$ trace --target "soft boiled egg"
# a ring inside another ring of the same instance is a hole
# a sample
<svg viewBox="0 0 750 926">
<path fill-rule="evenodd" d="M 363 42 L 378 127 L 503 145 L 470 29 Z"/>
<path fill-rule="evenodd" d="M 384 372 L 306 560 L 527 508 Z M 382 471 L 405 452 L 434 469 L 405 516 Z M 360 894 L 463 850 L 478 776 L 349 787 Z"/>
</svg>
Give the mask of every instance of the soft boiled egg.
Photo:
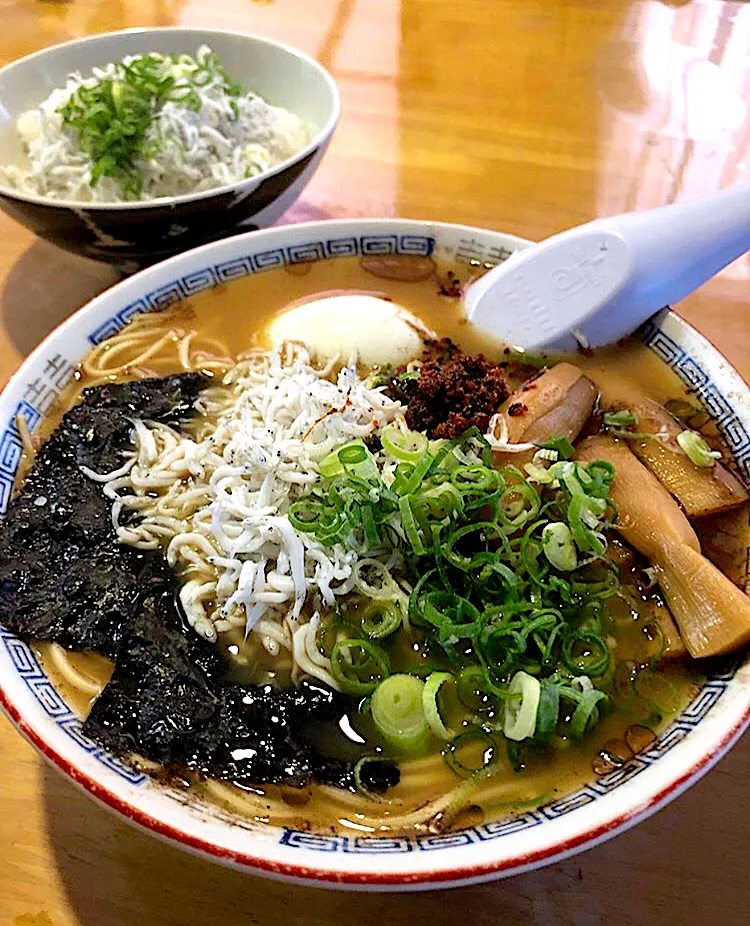
<svg viewBox="0 0 750 926">
<path fill-rule="evenodd" d="M 354 353 L 360 362 L 368 366 L 401 365 L 421 356 L 425 339 L 436 337 L 417 317 L 396 303 L 376 295 L 364 293 L 339 293 L 332 295 L 323 295 L 289 307 L 274 320 L 270 328 L 270 334 L 274 344 L 287 340 L 304 344 L 314 360 L 323 362 L 339 357 L 345 364 Z"/>
</svg>

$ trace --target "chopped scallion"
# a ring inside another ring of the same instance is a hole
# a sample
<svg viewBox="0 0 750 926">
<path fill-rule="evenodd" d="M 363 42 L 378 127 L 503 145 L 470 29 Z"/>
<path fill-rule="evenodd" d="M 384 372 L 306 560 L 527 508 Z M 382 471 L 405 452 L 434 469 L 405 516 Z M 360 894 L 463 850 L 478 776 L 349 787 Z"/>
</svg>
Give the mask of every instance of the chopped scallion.
<svg viewBox="0 0 750 926">
<path fill-rule="evenodd" d="M 571 571 L 576 569 L 578 564 L 578 557 L 570 528 L 563 522 L 551 522 L 543 527 L 541 540 L 543 552 L 552 566 L 562 571 Z"/>
<path fill-rule="evenodd" d="M 457 736 L 444 746 L 442 752 L 446 764 L 461 778 L 470 778 L 482 773 L 488 774 L 499 763 L 499 751 L 495 742 L 488 732 L 475 725 Z"/>
<path fill-rule="evenodd" d="M 381 600 L 374 600 L 369 602 L 363 611 L 361 625 L 363 631 L 370 639 L 380 639 L 390 636 L 401 626 L 403 617 L 400 608 L 396 602 Z"/>
<path fill-rule="evenodd" d="M 721 456 L 720 451 L 713 451 L 702 436 L 695 431 L 687 430 L 683 430 L 676 438 L 679 445 L 694 465 L 701 467 L 712 467 Z"/>
<path fill-rule="evenodd" d="M 386 653 L 369 640 L 347 638 L 336 642 L 331 653 L 331 672 L 342 690 L 350 694 L 357 695 L 370 694 L 389 673 L 389 661 Z"/>
<path fill-rule="evenodd" d="M 389 743 L 404 751 L 415 752 L 423 748 L 428 740 L 430 729 L 423 707 L 423 691 L 426 684 L 415 676 L 401 673 L 392 675 L 376 687 L 370 702 L 371 716 L 377 728 Z"/>
<path fill-rule="evenodd" d="M 559 458 L 563 460 L 569 460 L 573 457 L 575 452 L 573 447 L 569 440 L 563 436 L 555 435 L 543 443 L 538 445 L 543 449 L 552 450 L 557 452 Z"/>
<path fill-rule="evenodd" d="M 380 436 L 385 450 L 398 460 L 415 463 L 428 451 L 428 438 L 420 432 L 412 431 L 404 431 L 390 424 L 383 429 Z"/>
<path fill-rule="evenodd" d="M 573 739 L 581 740 L 599 720 L 600 707 L 609 702 L 608 696 L 603 691 L 592 689 L 581 693 L 570 721 L 570 732 Z"/>
<path fill-rule="evenodd" d="M 439 702 L 439 693 L 444 684 L 453 682 L 453 676 L 447 672 L 434 672 L 426 679 L 422 693 L 424 713 L 431 730 L 440 739 L 449 740 L 456 734 L 446 726 L 442 717 Z"/>
<path fill-rule="evenodd" d="M 550 737 L 555 731 L 558 722 L 560 710 L 560 695 L 559 686 L 549 679 L 543 679 L 540 683 L 540 694 L 537 712 L 535 734 L 538 739 L 544 740 Z"/>
<path fill-rule="evenodd" d="M 519 671 L 513 677 L 509 686 L 509 691 L 516 699 L 506 701 L 503 727 L 503 731 L 508 740 L 519 741 L 533 736 L 535 731 L 540 698 L 541 687 L 538 679 L 523 671 Z"/>
<path fill-rule="evenodd" d="M 350 441 L 323 460 L 320 479 L 309 495 L 292 503 L 289 517 L 294 526 L 329 546 L 336 544 L 375 558 L 391 552 L 412 589 L 404 615 L 399 602 L 401 588 L 383 565 L 381 579 L 359 574 L 353 589 L 372 600 L 360 613 L 356 628 L 341 621 L 329 645 L 333 675 L 342 691 L 373 696 L 366 702 L 375 715 L 390 692 L 420 692 L 420 710 L 409 734 L 381 732 L 390 744 L 413 743 L 399 748 L 414 749 L 425 728 L 446 741 L 453 732 L 443 710 L 450 704 L 452 718 L 460 701 L 472 721 L 502 732 L 512 742 L 549 739 L 556 732 L 583 736 L 598 720 L 604 701 L 592 688 L 590 678 L 606 680 L 612 660 L 607 636 L 608 600 L 619 592 L 619 570 L 605 555 L 608 531 L 617 516 L 609 497 L 615 471 L 607 461 L 581 462 L 565 458 L 569 449 L 557 441 L 554 449 L 542 450 L 535 464 L 545 477 L 534 484 L 515 466 L 492 469 L 490 449 L 474 429 L 451 441 L 430 441 L 391 425 L 380 450 L 372 453 L 362 441 Z M 397 632 L 406 618 L 416 641 L 416 666 L 391 676 L 388 656 L 376 643 Z M 458 744 L 468 748 L 469 741 L 455 736 L 446 750 L 446 761 L 455 766 Z M 463 765 L 469 775 L 485 765 Z M 391 683 L 401 675 L 412 681 Z"/>
<path fill-rule="evenodd" d="M 604 413 L 602 420 L 605 427 L 626 428 L 637 425 L 637 417 L 631 410 L 625 409 L 620 411 Z"/>
</svg>

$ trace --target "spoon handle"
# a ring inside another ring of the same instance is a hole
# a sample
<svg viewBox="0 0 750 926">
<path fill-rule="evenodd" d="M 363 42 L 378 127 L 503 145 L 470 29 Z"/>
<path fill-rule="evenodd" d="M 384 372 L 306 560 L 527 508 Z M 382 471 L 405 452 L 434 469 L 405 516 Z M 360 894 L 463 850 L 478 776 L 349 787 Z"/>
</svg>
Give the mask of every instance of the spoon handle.
<svg viewBox="0 0 750 926">
<path fill-rule="evenodd" d="M 631 263 L 629 278 L 626 285 L 629 299 L 645 302 L 652 313 L 665 305 L 679 301 L 750 249 L 750 184 L 745 184 L 694 201 L 670 205 L 643 212 L 625 214 L 589 223 L 588 228 L 598 227 L 618 232 L 629 246 Z M 620 291 L 618 301 L 626 294 Z"/>
<path fill-rule="evenodd" d="M 559 234 L 513 256 L 510 260 L 488 272 L 468 289 L 464 300 L 469 321 L 490 331 L 505 342 L 526 349 L 572 350 L 580 343 L 596 347 L 616 342 L 665 306 L 678 302 L 750 248 L 750 185 L 745 184 L 692 202 L 673 204 L 646 211 L 601 218 Z"/>
</svg>

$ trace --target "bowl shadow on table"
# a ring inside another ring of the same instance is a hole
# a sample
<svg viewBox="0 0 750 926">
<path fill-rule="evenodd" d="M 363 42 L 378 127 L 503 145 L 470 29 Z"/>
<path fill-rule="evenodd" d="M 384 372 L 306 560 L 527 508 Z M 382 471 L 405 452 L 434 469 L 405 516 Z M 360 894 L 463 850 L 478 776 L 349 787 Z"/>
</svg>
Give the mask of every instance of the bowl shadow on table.
<svg viewBox="0 0 750 926">
<path fill-rule="evenodd" d="M 123 278 L 125 274 L 112 266 L 68 253 L 41 239 L 36 239 L 20 256 L 7 275 L 0 304 L 0 314 L 5 332 L 20 354 L 25 357 L 40 341 L 70 315 L 96 295 Z M 301 200 L 295 203 L 276 223 L 282 225 L 333 218 L 329 210 L 309 201 Z"/>
<path fill-rule="evenodd" d="M 12 267 L 5 281 L 0 309 L 3 327 L 14 346 L 23 357 L 30 353 L 38 343 L 70 315 L 95 296 L 124 277 L 124 273 L 107 264 L 70 254 L 38 238 L 25 250 Z M 309 201 L 299 200 L 278 220 L 278 225 L 288 225 L 300 222 L 313 222 L 333 218 L 330 211 Z"/>
<path fill-rule="evenodd" d="M 186 926 L 248 926 L 284 926 L 313 923 L 323 926 L 353 922 L 361 926 L 432 926 L 471 916 L 472 926 L 639 926 L 695 926 L 713 921 L 733 926 L 746 923 L 746 914 L 733 899 L 750 835 L 750 820 L 741 813 L 728 817 L 727 793 L 743 794 L 750 740 L 743 742 L 714 772 L 678 801 L 636 829 L 581 856 L 504 881 L 449 892 L 433 891 L 422 894 L 355 894 L 288 885 L 224 868 L 157 840 L 100 807 L 56 771 L 46 767 L 43 778 L 43 795 L 49 841 L 61 881 L 79 926 Z"/>
<path fill-rule="evenodd" d="M 48 334 L 70 315 L 93 297 L 120 279 L 120 274 L 113 267 L 70 254 L 43 240 L 35 240 L 21 255 L 10 270 L 4 284 L 0 311 L 5 332 L 21 355 L 25 356 Z"/>
</svg>

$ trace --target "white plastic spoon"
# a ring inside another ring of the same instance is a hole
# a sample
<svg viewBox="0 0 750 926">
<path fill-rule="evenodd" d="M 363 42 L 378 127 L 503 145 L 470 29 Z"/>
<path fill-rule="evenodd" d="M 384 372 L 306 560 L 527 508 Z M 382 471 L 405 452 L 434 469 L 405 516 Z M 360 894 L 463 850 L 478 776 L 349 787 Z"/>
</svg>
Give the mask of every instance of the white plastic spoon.
<svg viewBox="0 0 750 926">
<path fill-rule="evenodd" d="M 578 345 L 595 347 L 607 345 L 634 331 L 644 321 L 665 306 L 679 301 L 750 248 L 750 185 L 743 185 L 699 200 L 596 220 L 566 231 L 518 253 L 471 285 L 464 296 L 466 314 L 471 323 L 488 331 L 509 345 L 527 350 L 572 350 Z"/>
</svg>

